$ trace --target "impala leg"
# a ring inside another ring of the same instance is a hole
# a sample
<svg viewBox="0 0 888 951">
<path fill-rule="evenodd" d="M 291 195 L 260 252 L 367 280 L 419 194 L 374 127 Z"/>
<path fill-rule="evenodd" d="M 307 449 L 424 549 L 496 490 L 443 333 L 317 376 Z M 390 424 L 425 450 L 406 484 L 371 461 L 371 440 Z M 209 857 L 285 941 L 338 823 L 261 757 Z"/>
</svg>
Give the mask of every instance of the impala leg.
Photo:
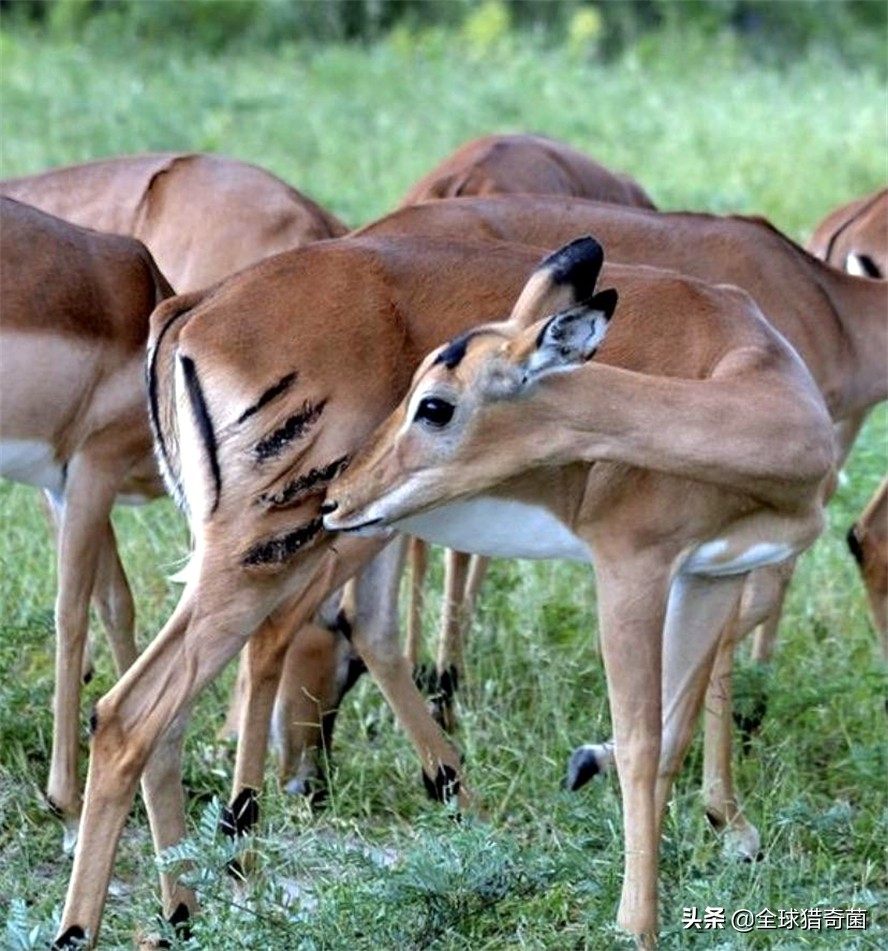
<svg viewBox="0 0 888 951">
<path fill-rule="evenodd" d="M 404 653 L 413 670 L 417 670 L 422 650 L 422 630 L 426 583 L 428 567 L 428 544 L 419 538 L 411 537 L 408 542 L 407 559 L 410 566 L 410 593 L 407 628 Z"/>
<path fill-rule="evenodd" d="M 55 687 L 53 709 L 53 743 L 47 795 L 50 804 L 62 817 L 65 826 L 64 849 L 70 852 L 76 839 L 81 800 L 77 767 L 80 738 L 81 673 L 87 638 L 90 600 L 95 582 L 103 534 L 110 528 L 108 520 L 119 479 L 118 471 L 104 467 L 100 460 L 91 458 L 88 454 L 78 454 L 68 466 L 64 503 L 60 508 L 58 551 L 58 589 L 56 603 L 56 626 Z"/>
<path fill-rule="evenodd" d="M 429 708 L 433 717 L 446 732 L 453 732 L 456 726 L 453 708 L 455 690 L 458 686 L 463 656 L 463 639 L 465 624 L 464 603 L 471 555 L 447 548 L 445 556 L 444 592 L 443 596 L 435 680 L 429 702 Z"/>
<path fill-rule="evenodd" d="M 310 666 L 314 659 L 310 651 L 304 655 L 305 645 L 300 646 L 303 630 L 329 595 L 376 555 L 386 542 L 374 539 L 337 539 L 335 552 L 317 567 L 310 579 L 299 589 L 299 593 L 268 618 L 250 641 L 243 666 L 243 684 L 238 731 L 238 743 L 229 828 L 235 834 L 244 834 L 257 819 L 256 792 L 262 786 L 265 760 L 275 699 L 279 695 L 282 670 L 286 662 L 289 668 L 286 692 L 290 697 L 297 696 L 302 710 L 306 701 L 303 685 L 313 685 L 327 693 L 331 688 L 325 676 L 330 667 L 330 652 L 324 651 L 322 657 L 326 670 L 313 671 Z M 297 740 L 281 737 L 281 741 L 288 743 L 294 757 Z M 333 641 L 338 656 L 342 656 L 342 648 Z M 284 734 L 290 721 L 285 721 L 282 725 Z M 299 630 L 294 641 L 293 630 Z"/>
<path fill-rule="evenodd" d="M 118 676 L 131 666 L 137 655 L 134 633 L 135 625 L 135 611 L 132 592 L 121 562 L 113 528 L 109 520 L 101 543 L 96 580 L 93 597 L 98 612 L 110 644 Z"/>
<path fill-rule="evenodd" d="M 669 578 L 662 564 L 641 559 L 630 565 L 628 559 L 606 560 L 596 551 L 599 600 L 599 626 L 615 743 L 614 752 L 621 792 L 624 822 L 624 877 L 617 919 L 619 926 L 636 935 L 641 947 L 652 947 L 656 944 L 659 829 L 655 793 L 661 744 L 661 666 L 662 632 Z"/>
<path fill-rule="evenodd" d="M 459 757 L 429 713 L 425 703 L 412 678 L 410 666 L 400 649 L 398 633 L 397 596 L 403 558 L 403 546 L 396 542 L 388 547 L 356 580 L 355 592 L 353 643 L 408 736 L 421 761 L 427 791 L 435 800 L 444 801 L 455 795 L 462 810 L 470 804 L 470 794 L 461 779 Z"/>
<path fill-rule="evenodd" d="M 673 583 L 670 593 L 664 644 L 663 697 L 664 714 L 663 745 L 657 791 L 658 809 L 662 818 L 674 781 L 694 732 L 707 687 L 728 694 L 739 601 L 744 579 L 741 575 L 718 578 L 707 578 L 679 575 Z M 727 758 L 720 763 L 725 784 L 719 788 L 726 794 L 720 805 L 721 812 L 709 817 L 718 827 L 727 824 L 741 847 L 755 855 L 758 849 L 758 832 L 745 819 L 733 795 L 730 768 L 730 704 L 724 714 L 727 718 Z M 704 782 L 704 794 L 708 804 L 710 800 L 709 784 Z M 724 666 L 718 667 L 717 656 Z"/>
<path fill-rule="evenodd" d="M 242 575 L 211 571 L 188 583 L 173 617 L 125 675 L 97 704 L 93 718 L 94 731 L 82 834 L 76 854 L 62 924 L 62 937 L 69 942 L 83 933 L 95 941 L 119 836 L 142 772 L 150 819 L 159 826 L 152 833 L 161 848 L 173 843 L 184 827 L 180 782 L 181 758 L 181 736 L 191 704 L 201 691 L 236 654 L 281 597 L 281 583 L 274 578 L 252 583 Z M 166 914 L 180 923 L 194 905 L 193 894 L 166 875 L 162 881 Z M 225 597 L 210 597 L 212 590 L 225 593 Z M 155 759 L 146 770 L 149 758 L 156 749 Z"/>
<path fill-rule="evenodd" d="M 468 555 L 448 550 L 445 566 L 445 594 L 441 625 L 442 629 L 436 668 L 438 685 L 438 693 L 432 704 L 432 714 L 446 731 L 452 733 L 456 726 L 453 704 L 455 693 L 463 676 L 465 651 L 470 626 L 478 596 L 491 559 L 480 555 Z"/>
<path fill-rule="evenodd" d="M 280 784 L 287 792 L 310 797 L 313 802 L 321 801 L 326 791 L 326 759 L 329 755 L 336 714 L 342 699 L 364 668 L 347 639 L 335 625 L 329 627 L 314 623 L 302 626 L 287 651 L 272 717 L 272 733 L 278 753 Z"/>
<path fill-rule="evenodd" d="M 744 595 L 744 602 L 741 607 L 740 634 L 741 638 L 754 629 L 753 641 L 751 653 L 752 659 L 759 664 L 768 664 L 772 658 L 787 591 L 794 571 L 795 558 L 783 564 L 755 572 L 750 575 Z"/>
</svg>

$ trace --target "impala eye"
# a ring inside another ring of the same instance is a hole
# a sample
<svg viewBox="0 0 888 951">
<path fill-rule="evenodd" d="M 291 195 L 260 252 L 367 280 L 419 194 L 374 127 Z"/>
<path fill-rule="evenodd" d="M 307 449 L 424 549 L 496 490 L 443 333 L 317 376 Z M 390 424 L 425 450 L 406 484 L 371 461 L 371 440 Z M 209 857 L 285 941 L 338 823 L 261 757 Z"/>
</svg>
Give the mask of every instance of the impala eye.
<svg viewBox="0 0 888 951">
<path fill-rule="evenodd" d="M 423 422 L 435 428 L 442 428 L 450 422 L 454 414 L 455 408 L 453 404 L 440 398 L 429 397 L 421 400 L 417 408 L 414 418 L 414 422 Z"/>
</svg>

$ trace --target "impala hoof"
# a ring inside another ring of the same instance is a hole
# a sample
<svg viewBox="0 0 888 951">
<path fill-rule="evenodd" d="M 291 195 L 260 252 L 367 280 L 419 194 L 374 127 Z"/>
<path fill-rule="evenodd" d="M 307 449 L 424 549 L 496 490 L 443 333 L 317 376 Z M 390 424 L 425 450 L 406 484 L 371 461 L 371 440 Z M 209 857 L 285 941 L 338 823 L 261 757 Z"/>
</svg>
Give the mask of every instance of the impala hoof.
<svg viewBox="0 0 888 951">
<path fill-rule="evenodd" d="M 225 807 L 222 811 L 219 822 L 219 829 L 225 835 L 233 838 L 243 836 L 249 833 L 259 820 L 259 810 L 257 792 L 250 788 L 244 788 L 237 796 L 230 806 Z"/>
<path fill-rule="evenodd" d="M 584 745 L 574 750 L 569 759 L 565 781 L 565 787 L 570 791 L 577 791 L 606 769 L 606 764 L 603 760 L 600 746 L 592 745 Z"/>
<path fill-rule="evenodd" d="M 458 775 L 455 770 L 448 765 L 443 764 L 438 767 L 435 778 L 431 779 L 423 770 L 422 777 L 428 797 L 437 802 L 446 803 L 459 794 L 460 786 Z"/>
<path fill-rule="evenodd" d="M 81 948 L 86 946 L 86 932 L 79 926 L 75 925 L 70 927 L 64 932 L 56 938 L 51 947 L 51 951 L 65 951 L 65 949 Z"/>
</svg>

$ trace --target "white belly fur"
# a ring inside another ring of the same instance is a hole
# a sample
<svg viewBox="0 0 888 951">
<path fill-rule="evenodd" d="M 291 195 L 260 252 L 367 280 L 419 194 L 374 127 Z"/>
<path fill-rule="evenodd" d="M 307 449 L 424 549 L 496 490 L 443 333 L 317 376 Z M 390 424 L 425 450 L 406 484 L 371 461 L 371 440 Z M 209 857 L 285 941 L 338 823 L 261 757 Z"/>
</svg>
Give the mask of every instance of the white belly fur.
<svg viewBox="0 0 888 951">
<path fill-rule="evenodd" d="M 0 441 L 0 476 L 15 481 L 46 489 L 56 495 L 61 495 L 64 483 L 62 467 L 56 459 L 51 446 L 38 440 L 5 439 Z"/>
<path fill-rule="evenodd" d="M 428 541 L 461 551 L 496 557 L 511 557 L 531 559 L 561 559 L 591 563 L 591 551 L 585 543 L 546 509 L 515 501 L 485 497 L 478 497 L 464 501 L 450 503 L 395 523 L 395 528 Z"/>
</svg>

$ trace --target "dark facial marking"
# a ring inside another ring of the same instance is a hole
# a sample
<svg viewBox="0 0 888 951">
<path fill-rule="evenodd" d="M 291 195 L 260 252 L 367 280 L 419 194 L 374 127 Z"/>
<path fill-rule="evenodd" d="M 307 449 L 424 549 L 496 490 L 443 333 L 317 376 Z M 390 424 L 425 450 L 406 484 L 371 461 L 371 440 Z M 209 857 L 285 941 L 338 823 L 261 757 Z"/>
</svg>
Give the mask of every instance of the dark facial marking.
<svg viewBox="0 0 888 951">
<path fill-rule="evenodd" d="M 225 807 L 222 811 L 219 822 L 219 829 L 222 834 L 232 838 L 246 835 L 258 823 L 259 815 L 258 797 L 255 789 L 243 788 L 231 805 Z"/>
<path fill-rule="evenodd" d="M 255 545 L 248 551 L 242 562 L 245 567 L 254 567 L 266 565 L 283 564 L 289 560 L 296 552 L 323 530 L 323 523 L 321 518 L 315 518 L 300 528 L 292 532 L 271 538 Z"/>
<path fill-rule="evenodd" d="M 282 489 L 274 493 L 262 493 L 256 501 L 274 508 L 282 508 L 300 503 L 312 494 L 316 494 L 329 483 L 347 467 L 349 460 L 349 456 L 343 456 L 320 468 L 314 468 L 286 484 Z"/>
<path fill-rule="evenodd" d="M 423 770 L 423 780 L 427 794 L 433 800 L 441 803 L 445 803 L 458 794 L 460 786 L 459 780 L 454 769 L 448 765 L 442 763 L 438 768 L 435 778 L 431 780 Z"/>
<path fill-rule="evenodd" d="M 443 364 L 449 371 L 458 366 L 465 356 L 467 346 L 471 339 L 479 335 L 479 331 L 475 330 L 470 330 L 458 336 L 448 343 L 440 352 L 436 358 L 433 365 Z"/>
<path fill-rule="evenodd" d="M 590 236 L 583 236 L 572 241 L 543 260 L 540 269 L 551 269 L 551 280 L 556 284 L 569 284 L 573 286 L 576 300 L 584 300 L 589 298 L 594 294 L 595 287 L 604 258 L 604 253 L 600 244 Z"/>
<path fill-rule="evenodd" d="M 287 445 L 295 439 L 302 438 L 320 416 L 326 404 L 326 399 L 315 406 L 306 399 L 301 410 L 291 416 L 279 427 L 261 440 L 254 448 L 254 452 L 259 462 L 279 456 Z"/>
<path fill-rule="evenodd" d="M 342 635 L 346 640 L 350 642 L 353 634 L 353 628 L 345 610 L 340 609 L 333 624 L 327 628 L 332 632 Z"/>
<path fill-rule="evenodd" d="M 299 374 L 295 371 L 284 376 L 275 384 L 266 390 L 259 398 L 256 403 L 246 409 L 237 420 L 237 424 L 240 424 L 263 408 L 279 396 L 288 391 L 295 382 Z"/>
<path fill-rule="evenodd" d="M 90 737 L 95 736 L 99 725 L 97 709 L 93 705 L 89 719 L 89 733 Z"/>
<path fill-rule="evenodd" d="M 193 360 L 185 356 L 180 357 L 187 392 L 201 437 L 203 441 L 215 487 L 215 496 L 211 511 L 214 512 L 218 506 L 221 490 L 221 473 L 217 453 L 217 443 L 215 433 L 196 371 Z"/>
</svg>

